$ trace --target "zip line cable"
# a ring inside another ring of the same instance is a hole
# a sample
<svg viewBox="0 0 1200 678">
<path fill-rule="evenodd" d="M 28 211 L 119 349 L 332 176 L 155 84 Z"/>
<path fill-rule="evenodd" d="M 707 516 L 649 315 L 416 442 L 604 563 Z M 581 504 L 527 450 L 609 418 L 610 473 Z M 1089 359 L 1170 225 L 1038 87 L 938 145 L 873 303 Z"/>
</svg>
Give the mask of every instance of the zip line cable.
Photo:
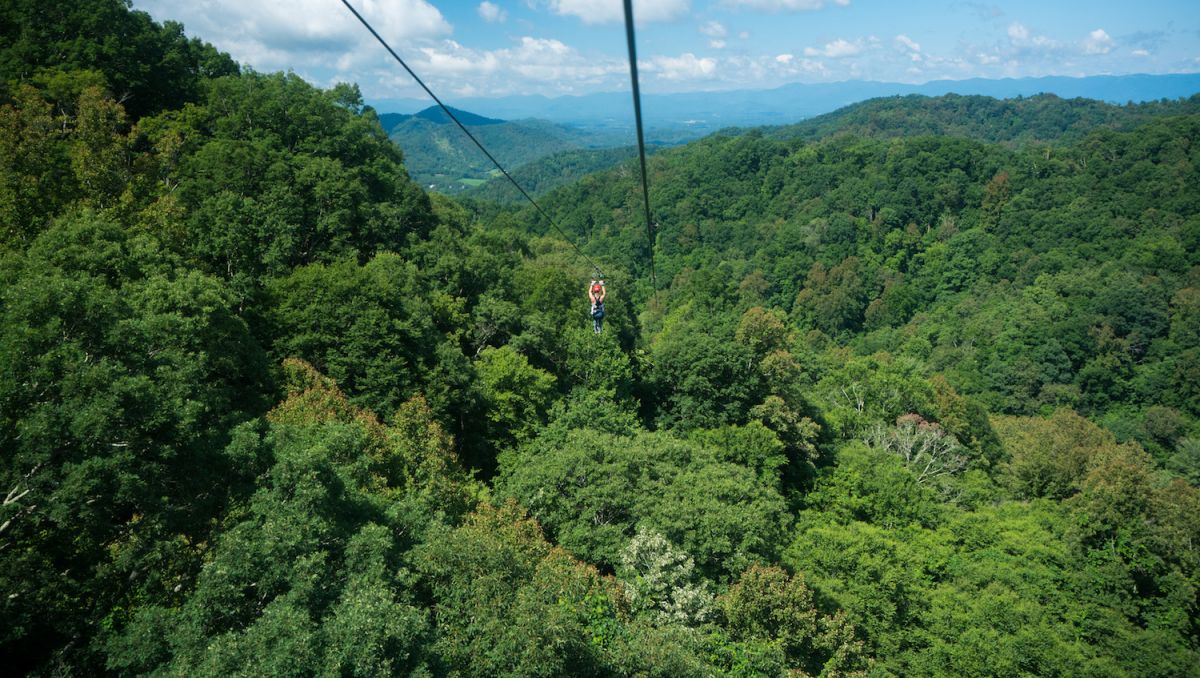
<svg viewBox="0 0 1200 678">
<path fill-rule="evenodd" d="M 658 288 L 656 279 L 655 262 L 655 237 L 652 223 L 649 198 L 645 148 L 640 98 L 632 7 L 632 0 L 624 0 L 625 24 L 630 66 L 634 107 L 644 203 L 644 213 L 647 231 L 649 247 L 652 289 L 656 298 Z"/>
<path fill-rule="evenodd" d="M 424 90 L 496 167 L 536 209 L 567 242 L 575 249 L 576 253 L 592 265 L 599 278 L 603 278 L 602 269 L 578 247 L 574 241 L 512 177 L 484 146 L 433 92 L 376 31 L 366 19 L 346 0 L 341 0 L 345 6 Z M 641 138 L 639 117 L 639 140 Z"/>
</svg>

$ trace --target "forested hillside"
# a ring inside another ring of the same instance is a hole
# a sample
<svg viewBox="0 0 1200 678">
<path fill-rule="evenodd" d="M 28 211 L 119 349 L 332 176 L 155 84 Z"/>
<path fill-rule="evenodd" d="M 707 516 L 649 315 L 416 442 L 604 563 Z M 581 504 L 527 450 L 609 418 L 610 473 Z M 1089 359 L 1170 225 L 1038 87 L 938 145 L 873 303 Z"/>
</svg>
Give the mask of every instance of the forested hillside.
<svg viewBox="0 0 1200 678">
<path fill-rule="evenodd" d="M 645 319 L 650 327 L 670 321 L 688 301 L 702 300 L 706 312 L 749 303 L 779 310 L 809 342 L 843 346 L 864 355 L 882 351 L 911 357 L 1000 413 L 1029 414 L 1067 404 L 1152 448 L 1141 407 L 1168 406 L 1189 422 L 1200 410 L 1192 395 L 1188 322 L 1200 234 L 1195 141 L 1200 115 L 1157 117 L 1131 132 L 1098 131 L 1077 144 L 1035 146 L 1016 150 L 959 138 L 929 136 L 884 140 L 842 135 L 816 143 L 769 140 L 756 133 L 714 137 L 657 155 L 651 162 L 652 196 L 659 222 L 659 275 L 675 279 L 671 289 Z M 642 252 L 628 250 L 643 235 L 636 204 L 628 198 L 638 178 L 611 172 L 589 178 L 548 198 L 545 205 L 561 226 L 585 236 L 624 266 L 646 268 Z"/>
<path fill-rule="evenodd" d="M 1200 95 L 1175 101 L 1161 101 L 1121 106 L 1085 99 L 1064 100 L 1050 94 L 1008 100 L 951 94 L 933 98 L 917 95 L 874 99 L 791 125 L 761 128 L 754 131 L 774 140 L 804 139 L 810 142 L 840 135 L 886 139 L 919 136 L 948 136 L 1003 143 L 1015 147 L 1039 143 L 1079 141 L 1098 130 L 1129 131 L 1157 117 L 1200 113 Z M 635 157 L 636 147 L 561 151 L 509 170 L 512 177 L 533 196 L 573 183 L 586 175 L 608 169 Z M 462 190 L 461 198 L 511 204 L 523 203 L 524 198 L 507 178 L 495 175 L 484 184 Z M 737 135 L 748 131 L 731 128 L 719 132 L 723 136 Z M 648 149 L 654 153 L 665 146 L 652 144 Z M 389 113 L 380 117 L 387 129 Z"/>
<path fill-rule="evenodd" d="M 510 177 L 530 195 L 536 197 L 560 187 L 574 183 L 585 176 L 627 163 L 637 157 L 636 145 L 615 148 L 562 151 L 526 164 L 509 171 Z M 463 192 L 460 198 L 504 204 L 524 203 L 525 199 L 512 181 L 500 174 L 483 184 Z M 648 152 L 656 152 L 656 147 L 650 146 Z"/>
<path fill-rule="evenodd" d="M 460 193 L 499 175 L 492 163 L 440 108 L 433 108 L 398 120 L 396 114 L 384 114 L 383 119 L 391 125 L 386 128 L 390 137 L 403 151 L 407 168 L 417 182 L 427 188 L 445 194 Z M 556 154 L 629 145 L 628 135 L 572 128 L 537 119 L 509 121 L 491 119 L 463 111 L 456 111 L 456 116 L 487 149 L 510 171 Z M 596 168 L 610 167 L 611 163 Z"/>
<path fill-rule="evenodd" d="M 966 96 L 948 94 L 936 97 L 913 95 L 871 99 L 795 124 L 765 129 L 767 136 L 779 139 L 801 138 L 811 140 L 842 134 L 861 137 L 886 138 L 932 135 L 962 137 L 985 141 L 1019 144 L 1032 142 L 1077 141 L 1102 128 L 1126 132 L 1155 117 L 1200 113 L 1200 95 L 1175 101 L 1165 100 L 1120 106 L 1083 98 L 1065 100 L 1052 94 L 1042 94 L 1027 98 L 999 99 L 983 96 Z"/>
<path fill-rule="evenodd" d="M 637 173 L 623 165 L 545 195 L 543 207 L 607 271 L 609 317 L 594 335 L 583 292 L 591 271 L 573 248 L 533 211 L 427 193 L 409 178 L 405 158 L 351 84 L 321 91 L 293 75 L 256 73 L 116 0 L 83 0 L 64 10 L 21 0 L 0 7 L 0 650 L 12 675 L 672 676 L 1190 675 L 1200 663 L 1200 171 L 1200 115 L 1181 102 L 1123 124 L 1009 145 L 949 135 L 876 138 L 858 132 L 774 140 L 759 132 L 714 136 L 649 158 L 659 284 L 653 291 Z M 1020 125 L 1053 128 L 1035 109 Z"/>
</svg>

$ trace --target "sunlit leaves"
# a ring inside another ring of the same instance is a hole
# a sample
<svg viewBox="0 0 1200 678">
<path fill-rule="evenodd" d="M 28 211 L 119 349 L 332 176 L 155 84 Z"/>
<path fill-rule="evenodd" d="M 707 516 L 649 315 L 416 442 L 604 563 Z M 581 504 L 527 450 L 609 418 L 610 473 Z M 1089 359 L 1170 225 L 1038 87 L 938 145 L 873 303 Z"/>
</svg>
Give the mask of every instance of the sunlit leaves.
<svg viewBox="0 0 1200 678">
<path fill-rule="evenodd" d="M 650 526 L 687 552 L 706 575 L 717 576 L 739 571 L 758 559 L 769 558 L 777 546 L 785 520 L 784 505 L 772 479 L 762 480 L 752 469 L 720 459 L 713 449 L 661 433 L 618 436 L 589 430 L 575 430 L 564 437 L 548 436 L 503 459 L 498 491 L 518 498 L 547 526 L 556 541 L 574 553 L 592 562 L 616 565 L 620 553 L 638 525 Z"/>
</svg>

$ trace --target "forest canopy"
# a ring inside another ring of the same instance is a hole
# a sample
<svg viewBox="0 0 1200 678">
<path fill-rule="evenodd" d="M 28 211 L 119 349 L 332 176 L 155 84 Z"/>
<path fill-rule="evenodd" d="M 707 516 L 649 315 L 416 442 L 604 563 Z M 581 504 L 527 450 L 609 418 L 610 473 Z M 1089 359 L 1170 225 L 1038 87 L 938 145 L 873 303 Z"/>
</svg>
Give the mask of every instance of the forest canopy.
<svg viewBox="0 0 1200 678">
<path fill-rule="evenodd" d="M 659 289 L 652 289 L 637 168 L 625 163 L 549 192 L 541 202 L 572 243 L 530 208 L 430 194 L 410 180 L 403 157 L 353 84 L 318 89 L 293 74 L 261 74 L 119 0 L 91 0 L 54 7 L 18 0 L 0 8 L 0 633 L 8 670 L 21 675 L 322 675 L 525 676 L 1188 675 L 1200 659 L 1200 116 L 1193 100 L 1124 106 L 1039 99 L 1032 103 L 956 97 L 878 101 L 796 129 L 731 131 L 653 154 L 648 165 Z M 590 271 L 573 246 L 604 264 L 609 292 L 603 332 L 593 333 L 584 292 Z"/>
</svg>

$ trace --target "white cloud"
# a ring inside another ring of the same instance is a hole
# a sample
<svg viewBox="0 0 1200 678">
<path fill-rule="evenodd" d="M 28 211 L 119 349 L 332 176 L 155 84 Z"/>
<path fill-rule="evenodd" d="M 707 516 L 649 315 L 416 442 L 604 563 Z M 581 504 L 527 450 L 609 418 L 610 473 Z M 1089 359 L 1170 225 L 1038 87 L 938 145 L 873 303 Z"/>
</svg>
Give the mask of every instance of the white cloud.
<svg viewBox="0 0 1200 678">
<path fill-rule="evenodd" d="M 136 0 L 135 9 L 147 11 L 157 20 L 177 20 L 184 24 L 189 35 L 198 36 L 230 54 L 238 61 L 264 71 L 292 68 L 303 74 L 306 69 L 327 69 L 331 62 L 344 69 L 369 63 L 379 57 L 381 49 L 358 21 L 342 6 L 323 0 L 294 0 L 288 3 L 215 0 L 182 3 L 175 0 Z M 354 5 L 361 15 L 395 48 L 400 41 L 432 40 L 451 34 L 452 27 L 438 10 L 425 0 L 358 0 Z"/>
<path fill-rule="evenodd" d="M 826 44 L 822 49 L 809 47 L 805 48 L 804 52 L 805 56 L 814 57 L 823 56 L 829 58 L 843 58 L 857 55 L 863 51 L 863 45 L 861 40 L 852 42 L 840 38 Z"/>
<path fill-rule="evenodd" d="M 500 66 L 500 62 L 495 53 L 477 53 L 464 47 L 455 41 L 448 40 L 439 47 L 427 47 L 420 50 L 425 57 L 421 71 L 431 76 L 438 76 L 494 73 Z"/>
<path fill-rule="evenodd" d="M 573 16 L 588 24 L 624 22 L 623 4 L 614 0 L 544 0 L 544 4 L 557 14 L 564 16 Z M 649 0 L 637 4 L 634 8 L 634 17 L 637 23 L 665 22 L 672 21 L 686 15 L 690 10 L 690 0 Z"/>
<path fill-rule="evenodd" d="M 715 75 L 717 68 L 717 60 L 712 58 L 700 58 L 690 53 L 686 53 L 677 57 L 661 56 L 652 57 L 642 68 L 663 80 L 694 80 L 709 79 Z"/>
<path fill-rule="evenodd" d="M 775 12 L 784 11 L 809 11 L 821 9 L 828 4 L 825 0 L 727 0 L 727 4 L 737 7 L 739 6 Z M 850 5 L 850 0 L 834 0 L 833 4 L 844 7 Z"/>
<path fill-rule="evenodd" d="M 709 42 L 709 46 L 714 49 L 724 49 L 727 44 L 725 39 L 728 33 L 728 31 L 724 25 L 717 21 L 709 21 L 699 27 L 699 32 L 704 35 L 712 38 Z"/>
<path fill-rule="evenodd" d="M 1131 56 L 1143 57 L 1147 57 L 1151 54 L 1148 50 L 1144 49 L 1136 49 L 1131 52 Z"/>
<path fill-rule="evenodd" d="M 449 40 L 422 52 L 419 58 L 410 62 L 419 73 L 434 73 L 429 80 L 435 91 L 484 97 L 536 93 L 552 96 L 618 89 L 628 87 L 628 66 L 624 59 L 597 58 L 554 40 L 523 38 L 519 44 L 505 50 L 475 51 Z M 848 66 L 834 73 L 819 60 L 792 54 L 705 56 L 685 52 L 678 55 L 655 55 L 639 59 L 645 89 L 658 93 L 697 91 L 713 91 L 775 87 L 798 79 L 827 80 L 850 73 Z M 397 86 L 405 86 L 402 78 L 396 77 Z"/>
<path fill-rule="evenodd" d="M 421 48 L 419 58 L 412 64 L 417 72 L 431 74 L 435 91 L 440 87 L 459 93 L 469 90 L 476 96 L 496 96 L 537 92 L 556 94 L 578 93 L 589 88 L 616 88 L 628 77 L 628 64 L 622 59 L 599 59 L 582 53 L 558 40 L 524 36 L 515 47 L 495 50 L 476 50 L 447 39 L 435 46 Z M 396 85 L 405 85 L 402 78 Z"/>
<path fill-rule="evenodd" d="M 1009 45 L 1014 53 L 1024 55 L 1045 54 L 1058 51 L 1062 48 L 1058 42 L 1043 35 L 1036 34 L 1027 27 L 1019 22 L 1012 22 L 1006 31 L 1009 38 Z"/>
<path fill-rule="evenodd" d="M 921 48 L 920 44 L 903 34 L 895 36 L 895 42 L 905 47 L 912 52 L 921 52 Z"/>
<path fill-rule="evenodd" d="M 791 54 L 780 54 L 774 56 L 766 55 L 756 56 L 734 55 L 720 60 L 714 77 L 703 84 L 710 86 L 718 86 L 723 89 L 740 89 L 777 86 L 789 82 L 793 82 L 798 78 L 817 79 L 828 78 L 830 73 L 820 61 L 799 58 Z"/>
<path fill-rule="evenodd" d="M 745 31 L 743 31 L 738 34 L 739 39 L 744 40 L 748 40 L 750 36 L 749 32 Z"/>
<path fill-rule="evenodd" d="M 923 61 L 924 57 L 921 52 L 921 48 L 920 44 L 903 34 L 895 36 L 894 41 L 899 48 L 901 52 L 907 54 L 910 60 L 915 63 Z"/>
<path fill-rule="evenodd" d="M 521 38 L 521 46 L 516 52 L 517 56 L 538 57 L 548 57 L 552 59 L 558 59 L 572 54 L 574 50 L 559 40 L 536 38 L 526 36 Z"/>
<path fill-rule="evenodd" d="M 507 17 L 507 12 L 497 5 L 491 2 L 484 0 L 478 7 L 477 11 L 479 15 L 485 22 L 492 23 L 502 23 L 506 21 Z"/>
<path fill-rule="evenodd" d="M 804 59 L 788 65 L 792 67 L 787 73 L 790 78 L 801 74 L 808 75 L 812 75 L 829 78 L 830 72 L 822 62 L 808 59 Z"/>
<path fill-rule="evenodd" d="M 995 29 L 1001 34 L 985 41 L 959 43 L 954 56 L 946 55 L 939 57 L 922 49 L 920 63 L 928 76 L 947 78 L 976 77 L 990 78 L 1005 77 L 1035 77 L 1047 75 L 1088 74 L 1080 68 L 1080 56 L 1086 53 L 1103 54 L 1116 48 L 1115 41 L 1100 29 L 1089 34 L 1086 41 L 1060 42 L 1019 21 L 1006 21 Z M 1138 45 L 1121 40 L 1132 48 Z"/>
<path fill-rule="evenodd" d="M 1089 36 L 1083 40 L 1083 50 L 1085 54 L 1091 55 L 1106 54 L 1112 50 L 1115 44 L 1112 38 L 1102 29 L 1098 28 L 1087 35 Z"/>
<path fill-rule="evenodd" d="M 711 38 L 718 39 L 726 37 L 728 32 L 724 25 L 717 21 L 709 21 L 701 26 L 699 29 L 700 33 Z"/>
</svg>

